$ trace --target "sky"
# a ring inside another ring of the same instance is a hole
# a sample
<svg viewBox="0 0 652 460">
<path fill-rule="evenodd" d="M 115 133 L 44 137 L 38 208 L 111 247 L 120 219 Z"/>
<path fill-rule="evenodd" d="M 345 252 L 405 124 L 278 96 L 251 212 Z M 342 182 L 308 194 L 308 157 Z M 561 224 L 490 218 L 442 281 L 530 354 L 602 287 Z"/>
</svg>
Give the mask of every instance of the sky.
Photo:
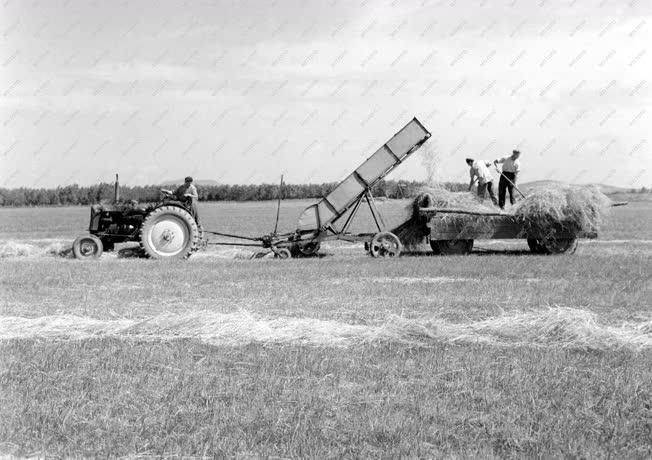
<svg viewBox="0 0 652 460">
<path fill-rule="evenodd" d="M 282 173 L 289 183 L 332 182 L 343 179 L 415 115 L 433 135 L 426 145 L 388 178 L 424 180 L 434 164 L 436 180 L 467 182 L 466 157 L 494 160 L 518 148 L 522 153 L 521 182 L 550 179 L 574 183 L 602 183 L 631 188 L 652 185 L 652 153 L 648 136 L 652 121 L 652 0 L 349 0 L 226 0 L 166 1 L 1 0 L 0 15 L 0 187 L 49 187 L 76 183 L 82 185 L 112 181 L 116 172 L 126 185 L 154 184 L 191 175 L 200 180 L 215 180 L 222 183 L 277 183 Z"/>
</svg>

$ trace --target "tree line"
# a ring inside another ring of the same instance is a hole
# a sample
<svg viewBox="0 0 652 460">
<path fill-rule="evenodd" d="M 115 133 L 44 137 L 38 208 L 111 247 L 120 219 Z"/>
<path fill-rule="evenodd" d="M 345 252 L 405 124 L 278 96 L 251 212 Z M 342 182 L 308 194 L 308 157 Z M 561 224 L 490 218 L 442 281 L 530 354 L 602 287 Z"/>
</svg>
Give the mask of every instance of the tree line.
<svg viewBox="0 0 652 460">
<path fill-rule="evenodd" d="M 18 207 L 23 206 L 52 206 L 85 205 L 112 202 L 114 197 L 114 186 L 111 182 L 87 186 L 71 185 L 52 188 L 0 188 L 0 206 Z M 199 200 L 208 202 L 215 201 L 257 201 L 278 199 L 279 184 L 236 185 L 218 184 L 216 185 L 198 185 Z M 311 199 L 320 198 L 328 194 L 338 184 L 333 182 L 317 184 L 284 184 L 282 191 L 282 199 Z M 372 190 L 374 197 L 399 198 L 409 198 L 425 183 L 416 181 L 404 181 L 382 180 Z M 139 202 L 155 202 L 160 199 L 160 188 L 170 188 L 170 186 L 152 185 L 143 186 L 120 186 L 120 201 L 135 200 Z M 466 189 L 466 184 L 454 183 L 443 183 L 444 188 L 455 191 Z"/>
<path fill-rule="evenodd" d="M 102 183 L 88 186 L 71 185 L 53 188 L 0 188 L 0 206 L 14 207 L 27 206 L 53 206 L 86 205 L 112 202 L 114 195 L 114 185 L 110 183 Z M 215 185 L 198 185 L 199 200 L 207 202 L 216 201 L 257 201 L 278 199 L 279 184 L 235 185 L 217 184 Z M 413 197 L 425 183 L 417 181 L 404 181 L 382 180 L 372 190 L 373 196 L 396 199 Z M 326 195 L 338 184 L 334 182 L 316 184 L 283 184 L 282 199 L 316 199 Z M 170 186 L 152 185 L 143 186 L 120 186 L 120 201 L 135 200 L 139 202 L 155 202 L 159 200 L 161 187 L 169 190 Z M 447 182 L 438 184 L 451 191 L 465 191 L 468 185 L 464 183 Z M 629 190 L 629 193 L 651 193 L 651 189 L 644 187 Z"/>
</svg>

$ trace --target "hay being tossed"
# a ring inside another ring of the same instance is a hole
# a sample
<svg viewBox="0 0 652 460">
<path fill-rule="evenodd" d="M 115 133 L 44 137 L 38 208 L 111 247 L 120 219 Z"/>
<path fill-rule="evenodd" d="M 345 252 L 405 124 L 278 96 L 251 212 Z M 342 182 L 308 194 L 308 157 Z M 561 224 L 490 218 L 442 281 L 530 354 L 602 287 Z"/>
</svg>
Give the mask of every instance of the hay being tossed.
<svg viewBox="0 0 652 460">
<path fill-rule="evenodd" d="M 393 230 L 406 248 L 414 248 L 425 242 L 428 231 L 424 220 L 419 213 L 420 208 L 436 208 L 466 211 L 481 214 L 494 214 L 499 213 L 513 216 L 518 219 L 527 235 L 543 239 L 552 238 L 561 233 L 573 235 L 579 235 L 583 233 L 597 233 L 610 207 L 610 200 L 595 186 L 576 186 L 560 183 L 555 183 L 530 189 L 526 198 L 520 201 L 508 211 L 502 211 L 488 200 L 482 201 L 472 192 L 452 192 L 440 187 L 423 187 L 410 205 L 412 212 L 411 219 Z M 464 239 L 467 235 L 471 240 L 473 234 L 490 233 L 501 219 L 500 217 L 442 213 L 438 219 L 459 235 L 459 239 Z"/>
</svg>

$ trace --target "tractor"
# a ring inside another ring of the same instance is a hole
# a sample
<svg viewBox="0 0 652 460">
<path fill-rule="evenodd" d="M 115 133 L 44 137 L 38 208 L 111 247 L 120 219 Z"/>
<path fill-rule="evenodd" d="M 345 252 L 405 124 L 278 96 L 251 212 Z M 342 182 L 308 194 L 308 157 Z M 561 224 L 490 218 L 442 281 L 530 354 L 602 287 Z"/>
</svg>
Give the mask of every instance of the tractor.
<svg viewBox="0 0 652 460">
<path fill-rule="evenodd" d="M 118 174 L 116 178 L 113 204 L 92 204 L 90 212 L 89 234 L 82 235 L 75 239 L 73 246 L 74 256 L 79 259 L 97 259 L 106 251 L 113 251 L 116 243 L 139 242 L 143 255 L 156 259 L 185 259 L 202 247 L 203 235 L 202 229 L 193 216 L 190 203 L 180 199 L 170 190 L 161 189 L 161 195 L 158 202 L 142 205 L 133 200 L 127 201 L 120 201 Z"/>
</svg>

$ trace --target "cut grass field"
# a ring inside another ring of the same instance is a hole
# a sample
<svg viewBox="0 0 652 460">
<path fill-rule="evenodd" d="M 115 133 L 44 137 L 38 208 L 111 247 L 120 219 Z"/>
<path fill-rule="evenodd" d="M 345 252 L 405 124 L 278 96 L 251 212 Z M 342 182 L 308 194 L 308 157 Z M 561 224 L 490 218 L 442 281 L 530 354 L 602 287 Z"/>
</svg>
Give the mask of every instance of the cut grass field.
<svg viewBox="0 0 652 460">
<path fill-rule="evenodd" d="M 493 251 L 495 244 L 477 243 L 483 249 L 467 257 L 408 256 L 393 260 L 371 259 L 358 244 L 326 246 L 323 258 L 298 260 L 238 260 L 204 256 L 177 263 L 108 257 L 94 263 L 48 257 L 12 257 L 3 259 L 0 283 L 0 451 L 20 455 L 67 456 L 202 455 L 306 457 L 622 457 L 641 458 L 652 456 L 652 342 L 650 221 L 652 207 L 644 202 L 636 210 L 621 208 L 602 234 L 608 239 L 582 243 L 575 256 L 531 256 L 522 245 L 503 245 L 508 251 Z M 254 234 L 266 233 L 272 204 L 215 209 L 234 230 Z M 62 222 L 52 234 L 34 213 L 26 240 L 79 234 L 69 222 Z M 4 220 L 0 230 L 7 241 L 20 235 Z M 250 215 L 254 209 L 263 225 L 256 229 Z M 291 226 L 292 210 L 282 218 Z"/>
</svg>

